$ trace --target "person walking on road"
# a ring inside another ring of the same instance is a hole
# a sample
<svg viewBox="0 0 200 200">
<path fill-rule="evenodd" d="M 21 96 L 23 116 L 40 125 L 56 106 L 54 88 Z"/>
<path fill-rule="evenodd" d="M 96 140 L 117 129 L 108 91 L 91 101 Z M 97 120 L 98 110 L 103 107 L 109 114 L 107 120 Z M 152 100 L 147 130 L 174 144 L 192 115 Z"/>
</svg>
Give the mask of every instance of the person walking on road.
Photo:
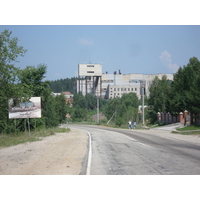
<svg viewBox="0 0 200 200">
<path fill-rule="evenodd" d="M 133 123 L 134 129 L 136 128 L 136 124 L 138 123 L 135 122 Z"/>
<path fill-rule="evenodd" d="M 129 120 L 128 125 L 129 129 L 132 129 L 132 122 L 130 121 Z"/>
</svg>

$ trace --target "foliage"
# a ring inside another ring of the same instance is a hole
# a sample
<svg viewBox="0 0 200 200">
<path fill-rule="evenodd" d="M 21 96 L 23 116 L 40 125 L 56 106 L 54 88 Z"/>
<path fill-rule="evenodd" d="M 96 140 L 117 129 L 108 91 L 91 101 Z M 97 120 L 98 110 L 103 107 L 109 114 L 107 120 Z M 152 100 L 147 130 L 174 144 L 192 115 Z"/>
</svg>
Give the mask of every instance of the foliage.
<svg viewBox="0 0 200 200">
<path fill-rule="evenodd" d="M 167 80 L 166 76 L 163 76 L 161 80 L 157 77 L 156 76 L 149 88 L 150 94 L 148 102 L 149 106 L 152 106 L 154 111 L 157 113 L 158 112 L 166 112 L 168 110 L 169 106 L 169 104 L 168 97 L 170 93 L 171 85 L 169 81 Z"/>
<path fill-rule="evenodd" d="M 65 78 L 67 79 L 62 79 L 51 81 L 50 80 L 49 85 L 53 92 L 58 93 L 65 92 L 63 91 L 68 91 L 72 93 L 74 92 L 74 85 L 77 78 Z"/>
<path fill-rule="evenodd" d="M 134 93 L 127 93 L 129 94 L 124 94 L 121 98 L 117 98 L 111 99 L 109 100 L 105 108 L 104 113 L 109 121 L 110 118 L 112 120 L 110 121 L 116 122 L 114 123 L 118 126 L 120 126 L 123 124 L 127 124 L 129 120 L 133 121 L 137 121 L 138 124 L 140 119 L 140 114 L 138 114 L 138 110 L 139 102 L 137 95 Z"/>
<path fill-rule="evenodd" d="M 57 128 L 48 128 L 42 129 L 38 131 L 33 131 L 29 137 L 29 135 L 25 133 L 15 134 L 15 133 L 7 135 L 1 135 L 0 138 L 0 147 L 7 147 L 23 143 L 37 141 L 41 140 L 41 136 L 42 137 L 52 136 L 50 134 L 51 132 L 56 133 L 62 133 L 69 132 L 70 130 L 65 128 L 61 128 L 55 127 Z"/>
<path fill-rule="evenodd" d="M 191 113 L 191 117 L 194 113 L 196 119 L 200 111 L 200 92 L 199 88 L 200 82 L 200 61 L 195 57 L 189 58 L 189 62 L 186 66 L 180 67 L 176 74 L 174 74 L 174 79 L 171 84 L 164 76 L 161 81 L 156 77 L 152 83 L 149 89 L 150 93 L 149 101 L 149 107 L 152 121 L 156 121 L 156 112 L 169 112 L 172 114 L 177 114 L 186 110 L 187 110 Z M 193 123 L 193 117 L 191 118 L 191 123 Z"/>
<path fill-rule="evenodd" d="M 200 130 L 200 125 L 193 125 L 189 126 L 186 126 L 182 128 L 178 128 L 177 130 L 179 131 L 183 131 L 194 130 Z"/>
<path fill-rule="evenodd" d="M 17 57 L 20 56 L 24 56 L 24 55 L 26 51 L 22 46 L 18 46 L 18 39 L 16 38 L 11 38 L 11 36 L 12 32 L 6 30 L 0 33 L 0 88 L 0 132 L 5 132 L 9 131 L 10 127 L 12 124 L 10 120 L 9 122 L 8 115 L 8 99 L 12 97 L 13 98 L 17 98 L 24 94 L 24 93 L 19 86 L 19 85 L 14 84 L 17 82 L 17 76 L 18 70 L 14 65 L 17 61 Z"/>
<path fill-rule="evenodd" d="M 11 38 L 11 32 L 6 30 L 0 34 L 0 89 L 0 133 L 13 133 L 18 134 L 22 131 L 27 131 L 27 119 L 8 119 L 8 99 L 11 98 L 19 99 L 19 101 L 25 100 L 26 101 L 32 97 L 41 97 L 42 111 L 42 118 L 38 119 L 30 119 L 30 127 L 35 130 L 47 127 L 51 127 L 56 126 L 64 121 L 67 109 L 65 97 L 61 95 L 55 98 L 51 96 L 51 91 L 48 81 L 43 81 L 47 70 L 47 66 L 43 65 L 38 65 L 37 67 L 29 66 L 22 70 L 18 69 L 14 65 L 17 61 L 17 56 L 23 56 L 26 51 L 23 47 L 17 45 L 19 39 L 15 38 Z"/>
<path fill-rule="evenodd" d="M 69 104 L 66 112 L 70 114 L 72 121 L 78 122 L 85 121 L 90 121 L 91 116 L 89 116 L 90 114 L 94 112 L 96 113 L 97 105 L 97 97 L 91 94 L 87 94 L 84 96 L 83 97 L 82 93 L 77 93 L 79 94 L 74 94 L 73 104 L 73 108 L 72 106 L 71 108 Z M 101 111 L 106 103 L 106 100 L 100 99 L 99 100 L 99 107 L 100 111 Z"/>
<path fill-rule="evenodd" d="M 169 98 L 168 98 L 171 94 L 171 82 L 168 80 L 167 80 L 166 76 L 163 76 L 161 80 L 157 77 L 153 80 L 149 88 L 150 95 L 148 101 L 148 106 L 149 114 L 148 118 L 149 118 L 151 123 L 155 122 L 157 119 L 157 113 L 160 112 L 168 112 L 169 110 Z"/>
</svg>

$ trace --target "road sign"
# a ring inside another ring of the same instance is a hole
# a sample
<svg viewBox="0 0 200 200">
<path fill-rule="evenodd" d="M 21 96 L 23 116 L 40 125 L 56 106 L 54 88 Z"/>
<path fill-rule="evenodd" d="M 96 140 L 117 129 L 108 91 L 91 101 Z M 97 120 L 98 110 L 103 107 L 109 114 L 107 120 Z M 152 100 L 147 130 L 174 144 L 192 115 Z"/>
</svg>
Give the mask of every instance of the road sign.
<svg viewBox="0 0 200 200">
<path fill-rule="evenodd" d="M 66 117 L 66 118 L 70 118 L 70 116 L 67 112 Z"/>
</svg>

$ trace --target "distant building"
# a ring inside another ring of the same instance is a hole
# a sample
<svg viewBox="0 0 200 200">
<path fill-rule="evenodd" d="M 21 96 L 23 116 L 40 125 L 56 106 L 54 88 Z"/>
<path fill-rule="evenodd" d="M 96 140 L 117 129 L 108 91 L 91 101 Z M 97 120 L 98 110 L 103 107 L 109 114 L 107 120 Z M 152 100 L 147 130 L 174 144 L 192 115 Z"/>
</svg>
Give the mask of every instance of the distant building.
<svg viewBox="0 0 200 200">
<path fill-rule="evenodd" d="M 63 92 L 61 93 L 65 96 L 66 100 L 66 104 L 68 104 L 72 105 L 73 101 L 73 97 L 75 96 L 68 91 L 65 92 Z"/>
<path fill-rule="evenodd" d="M 78 65 L 79 77 L 76 83 L 75 92 L 82 92 L 83 95 L 86 95 L 88 93 L 93 94 L 97 96 L 102 98 L 109 99 L 118 97 L 122 97 L 123 94 L 126 94 L 132 92 L 136 93 L 139 98 L 141 97 L 142 91 L 142 87 L 146 88 L 145 89 L 145 93 L 148 97 L 149 95 L 149 87 L 151 83 L 156 76 L 160 79 L 165 75 L 169 80 L 173 80 L 173 74 L 150 74 L 152 75 L 144 74 L 121 74 L 121 73 L 120 69 L 118 75 L 116 71 L 112 74 L 105 73 L 102 73 L 102 65 L 100 64 L 80 64 Z"/>
<path fill-rule="evenodd" d="M 73 99 L 74 95 L 67 91 L 66 92 L 58 93 L 52 93 L 54 92 L 50 93 L 53 95 L 51 96 L 56 96 L 61 95 L 61 94 L 65 96 L 66 100 L 66 104 L 68 104 L 72 105 L 73 101 Z"/>
<path fill-rule="evenodd" d="M 76 83 L 76 92 L 82 92 L 83 95 L 85 95 L 88 93 L 93 94 L 97 96 L 102 96 L 101 92 L 102 85 L 101 87 L 102 81 L 102 65 L 100 64 L 79 64 L 78 67 L 78 79 Z"/>
</svg>

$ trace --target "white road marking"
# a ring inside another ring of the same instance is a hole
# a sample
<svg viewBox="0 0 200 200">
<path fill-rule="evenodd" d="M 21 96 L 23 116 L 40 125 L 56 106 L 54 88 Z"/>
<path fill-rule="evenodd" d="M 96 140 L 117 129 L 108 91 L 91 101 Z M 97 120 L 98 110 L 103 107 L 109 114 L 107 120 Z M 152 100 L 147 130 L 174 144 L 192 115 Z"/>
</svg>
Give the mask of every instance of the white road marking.
<svg viewBox="0 0 200 200">
<path fill-rule="evenodd" d="M 143 146 L 151 147 L 150 146 L 140 142 L 137 143 L 144 145 Z"/>
<path fill-rule="evenodd" d="M 87 166 L 86 175 L 90 175 L 91 166 L 92 154 L 91 138 L 91 135 L 87 130 L 87 133 L 89 137 L 89 146 L 88 161 Z"/>
</svg>

